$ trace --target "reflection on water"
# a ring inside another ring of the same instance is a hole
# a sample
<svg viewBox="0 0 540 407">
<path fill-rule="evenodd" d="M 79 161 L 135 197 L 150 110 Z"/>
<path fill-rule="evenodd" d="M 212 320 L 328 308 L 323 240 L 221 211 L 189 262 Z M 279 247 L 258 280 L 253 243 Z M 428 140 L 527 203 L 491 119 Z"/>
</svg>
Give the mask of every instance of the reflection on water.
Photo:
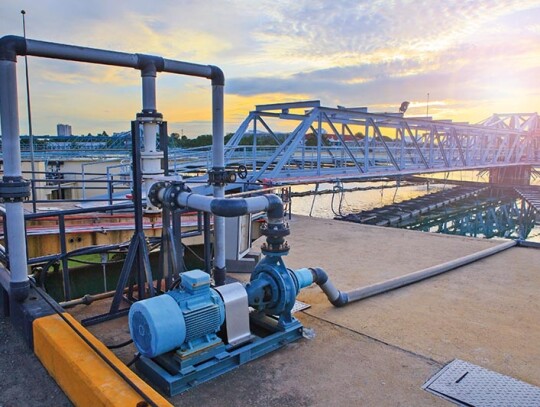
<svg viewBox="0 0 540 407">
<path fill-rule="evenodd" d="M 424 215 L 402 223 L 398 227 L 429 232 L 460 235 L 465 236 L 490 238 L 497 237 L 515 239 L 525 239 L 535 227 L 535 210 L 524 201 L 518 198 L 517 194 L 510 193 L 511 191 L 492 190 L 477 197 L 461 201 L 430 212 Z"/>
<path fill-rule="evenodd" d="M 490 196 L 482 196 L 481 202 L 461 202 L 445 209 L 448 213 L 434 212 L 412 224 L 405 224 L 400 227 L 434 232 L 491 238 L 496 236 L 512 238 L 518 238 L 520 233 L 524 233 L 527 240 L 540 242 L 540 226 L 534 224 L 534 212 L 522 206 L 522 202 L 514 196 L 498 197 Z M 347 183 L 343 185 L 327 183 L 319 185 L 318 192 L 327 192 L 319 195 L 294 197 L 294 193 L 299 193 L 315 190 L 315 185 L 293 187 L 292 212 L 296 214 L 331 219 L 340 214 L 356 213 L 404 201 L 449 188 L 453 188 L 452 184 L 446 183 L 443 175 L 441 180 L 436 183 L 409 185 L 398 185 L 395 181 L 382 182 Z M 454 175 L 455 180 L 471 181 L 482 180 L 475 172 L 473 177 L 469 174 Z M 363 190 L 350 190 L 363 187 Z"/>
</svg>

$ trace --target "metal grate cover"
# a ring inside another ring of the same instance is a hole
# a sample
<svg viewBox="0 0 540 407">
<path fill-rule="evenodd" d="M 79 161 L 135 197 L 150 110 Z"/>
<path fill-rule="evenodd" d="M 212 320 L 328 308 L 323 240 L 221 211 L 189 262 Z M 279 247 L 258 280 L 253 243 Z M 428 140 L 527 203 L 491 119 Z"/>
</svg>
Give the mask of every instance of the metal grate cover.
<svg viewBox="0 0 540 407">
<path fill-rule="evenodd" d="M 423 389 L 454 403 L 461 406 L 471 406 L 478 407 L 497 406 L 536 407 L 540 406 L 540 387 L 535 386 L 521 381 L 461 360 L 455 359 L 443 368 L 423 385 Z"/>
<path fill-rule="evenodd" d="M 291 313 L 295 313 L 311 307 L 311 305 L 304 303 L 300 301 L 296 300 L 294 305 L 291 311 Z"/>
</svg>

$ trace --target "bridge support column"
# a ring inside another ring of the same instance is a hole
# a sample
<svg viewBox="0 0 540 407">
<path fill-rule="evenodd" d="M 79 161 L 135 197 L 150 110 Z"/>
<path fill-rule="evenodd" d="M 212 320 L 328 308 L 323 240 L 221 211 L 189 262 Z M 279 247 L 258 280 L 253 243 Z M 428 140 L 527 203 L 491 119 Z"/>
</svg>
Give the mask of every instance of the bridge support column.
<svg viewBox="0 0 540 407">
<path fill-rule="evenodd" d="M 489 180 L 491 184 L 503 185 L 516 186 L 524 186 L 530 184 L 531 169 L 531 165 L 524 165 L 522 166 L 517 166 L 505 167 L 493 168 L 489 170 Z"/>
</svg>

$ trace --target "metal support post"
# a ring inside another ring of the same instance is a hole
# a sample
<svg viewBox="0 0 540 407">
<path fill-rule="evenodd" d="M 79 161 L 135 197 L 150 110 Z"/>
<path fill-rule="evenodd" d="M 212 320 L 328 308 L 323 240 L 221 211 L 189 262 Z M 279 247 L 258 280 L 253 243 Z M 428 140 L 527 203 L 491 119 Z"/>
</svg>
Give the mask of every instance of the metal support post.
<svg viewBox="0 0 540 407">
<path fill-rule="evenodd" d="M 171 218 L 173 214 L 171 210 L 167 207 L 162 207 L 162 226 L 161 247 L 159 261 L 159 272 L 157 284 L 157 289 L 161 291 L 161 281 L 164 280 L 164 287 L 166 292 L 171 287 L 173 280 L 173 274 L 178 270 L 178 257 L 176 252 L 177 248 L 174 241 L 174 232 L 171 227 Z M 168 141 L 167 122 L 162 122 L 159 126 L 159 136 L 160 148 L 162 155 L 162 170 L 165 176 L 169 176 L 168 151 Z"/>
<path fill-rule="evenodd" d="M 137 120 L 132 122 L 131 126 L 132 140 L 133 191 L 132 191 L 134 206 L 134 220 L 135 232 L 131 240 L 127 255 L 122 268 L 117 285 L 116 290 L 109 312 L 105 314 L 83 320 L 83 325 L 87 326 L 122 316 L 126 314 L 130 308 L 120 309 L 120 305 L 123 298 L 123 294 L 133 272 L 135 272 L 137 285 L 138 296 L 137 300 L 141 300 L 145 298 L 145 287 L 148 283 L 148 296 L 153 297 L 155 293 L 146 240 L 144 233 L 143 222 L 142 191 L 142 173 L 140 164 L 141 160 L 140 133 L 141 122 Z M 136 300 L 130 295 L 130 300 Z M 130 294 L 132 291 L 130 284 Z"/>
<path fill-rule="evenodd" d="M 179 277 L 180 272 L 185 272 L 183 259 L 184 255 L 184 248 L 182 243 L 181 222 L 181 211 L 172 211 L 172 227 L 173 243 L 175 247 L 176 262 L 177 268 L 173 269 L 172 278 L 176 281 Z"/>
<path fill-rule="evenodd" d="M 67 252 L 66 237 L 65 218 L 63 214 L 60 214 L 58 218 L 59 225 L 60 243 L 61 254 L 62 270 L 63 291 L 64 295 L 64 300 L 67 301 L 71 300 L 71 296 L 70 281 L 68 260 L 66 254 Z M 43 271 L 47 273 L 47 270 Z"/>
<path fill-rule="evenodd" d="M 210 214 L 204 211 L 203 217 L 204 221 L 203 222 L 203 229 L 204 251 L 204 264 L 205 270 L 209 275 L 211 272 L 211 245 L 210 222 Z"/>
</svg>

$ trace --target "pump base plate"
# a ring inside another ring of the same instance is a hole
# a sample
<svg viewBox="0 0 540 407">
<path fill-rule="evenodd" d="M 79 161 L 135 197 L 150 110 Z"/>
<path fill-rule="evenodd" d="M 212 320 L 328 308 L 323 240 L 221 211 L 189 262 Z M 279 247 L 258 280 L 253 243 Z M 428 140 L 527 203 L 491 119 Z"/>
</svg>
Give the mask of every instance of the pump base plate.
<svg viewBox="0 0 540 407">
<path fill-rule="evenodd" d="M 142 356 L 136 363 L 137 369 L 141 372 L 169 396 L 174 396 L 200 384 L 219 376 L 239 366 L 280 348 L 290 343 L 302 338 L 303 327 L 300 322 L 295 319 L 284 328 L 279 327 L 275 318 L 269 317 L 262 318 L 251 318 L 251 330 L 253 334 L 251 341 L 237 347 L 227 345 L 224 351 L 205 361 L 193 366 L 193 370 L 185 374 L 181 372 L 172 374 L 154 360 Z"/>
</svg>

